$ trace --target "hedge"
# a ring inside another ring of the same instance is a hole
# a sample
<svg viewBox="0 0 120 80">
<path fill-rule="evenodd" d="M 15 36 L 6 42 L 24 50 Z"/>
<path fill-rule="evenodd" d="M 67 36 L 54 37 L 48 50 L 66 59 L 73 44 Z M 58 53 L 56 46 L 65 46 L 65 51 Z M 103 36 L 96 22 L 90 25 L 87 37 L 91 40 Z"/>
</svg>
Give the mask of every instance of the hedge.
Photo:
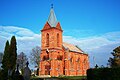
<svg viewBox="0 0 120 80">
<path fill-rule="evenodd" d="M 87 72 L 87 80 L 120 80 L 120 68 L 100 68 L 96 69 L 88 69 Z"/>
</svg>

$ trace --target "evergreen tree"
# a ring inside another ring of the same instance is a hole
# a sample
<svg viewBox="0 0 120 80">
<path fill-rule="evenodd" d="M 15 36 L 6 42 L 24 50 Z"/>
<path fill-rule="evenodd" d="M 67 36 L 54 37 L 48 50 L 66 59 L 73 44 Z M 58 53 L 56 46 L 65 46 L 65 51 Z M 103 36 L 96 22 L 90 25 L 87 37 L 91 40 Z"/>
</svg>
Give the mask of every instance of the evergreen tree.
<svg viewBox="0 0 120 80">
<path fill-rule="evenodd" d="M 17 43 L 16 45 L 16 40 L 15 36 L 12 36 L 10 43 L 10 50 L 9 48 L 10 54 L 10 70 L 14 71 L 16 66 L 17 54 L 17 45 L 16 47 Z"/>
<path fill-rule="evenodd" d="M 10 48 L 9 43 L 9 41 L 7 40 L 4 51 L 4 53 L 2 61 L 3 74 L 6 76 L 8 75 L 8 71 L 10 63 L 9 56 L 10 56 L 9 51 L 9 46 Z"/>
<path fill-rule="evenodd" d="M 2 51 L 1 53 L 0 51 L 0 65 L 2 63 L 3 55 Z"/>
<path fill-rule="evenodd" d="M 111 54 L 113 55 L 113 58 L 110 57 L 108 61 L 111 67 L 120 67 L 120 46 L 116 48 L 115 48 Z"/>
<path fill-rule="evenodd" d="M 2 71 L 3 76 L 2 77 L 6 80 L 8 76 L 9 80 L 11 75 L 12 76 L 13 71 L 14 72 L 16 65 L 17 55 L 17 51 L 16 40 L 15 36 L 12 36 L 10 43 L 10 44 L 9 46 L 9 41 L 7 41 L 5 46 L 3 58 L 2 63 L 3 73 Z"/>
</svg>

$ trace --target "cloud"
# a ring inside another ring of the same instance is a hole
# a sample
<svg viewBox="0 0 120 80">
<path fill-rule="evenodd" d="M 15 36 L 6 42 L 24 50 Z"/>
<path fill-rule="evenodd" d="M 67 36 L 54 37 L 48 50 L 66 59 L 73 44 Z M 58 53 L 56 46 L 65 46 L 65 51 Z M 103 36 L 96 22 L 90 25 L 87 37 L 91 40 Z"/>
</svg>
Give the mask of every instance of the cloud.
<svg viewBox="0 0 120 80">
<path fill-rule="evenodd" d="M 68 42 L 74 44 L 78 46 L 84 51 L 89 54 L 90 58 L 90 64 L 92 68 L 94 65 L 94 64 L 98 64 L 99 66 L 103 65 L 106 66 L 108 61 L 109 57 L 111 57 L 111 54 L 110 54 L 114 48 L 118 47 L 119 45 L 120 47 L 120 38 L 119 34 L 120 36 L 120 31 L 115 31 L 117 32 L 110 32 L 97 36 L 99 35 L 83 38 L 75 38 L 71 36 L 64 36 L 63 38 L 65 42 Z M 93 57 L 95 57 L 95 61 L 94 62 Z"/>
<path fill-rule="evenodd" d="M 102 65 L 107 66 L 108 61 L 109 57 L 112 57 L 111 53 L 113 49 L 114 49 L 119 46 L 120 46 L 120 43 L 112 43 L 114 44 L 110 44 L 99 47 L 100 48 L 93 49 L 93 51 L 91 50 L 92 51 L 88 51 L 90 58 L 90 64 L 91 62 L 90 66 L 92 67 L 96 64 L 98 64 L 100 67 Z M 94 62 L 93 58 L 94 56 L 95 60 Z"/>
<path fill-rule="evenodd" d="M 119 34 L 120 36 L 120 32 L 118 31 L 116 32 L 111 32 L 100 35 L 91 36 L 91 37 L 80 38 L 76 38 L 72 36 L 63 36 L 64 41 L 70 43 L 77 45 L 83 49 L 87 50 L 88 51 L 93 49 L 98 48 L 102 46 L 105 46 L 106 45 L 119 43 L 120 38 Z"/>
<path fill-rule="evenodd" d="M 108 60 L 111 55 L 112 50 L 118 46 L 120 46 L 120 38 L 119 34 L 120 36 L 120 31 L 115 31 L 117 32 L 109 32 L 104 34 L 91 36 L 90 37 L 80 38 L 77 37 L 77 38 L 73 36 L 63 36 L 63 41 L 66 42 L 71 43 L 78 46 L 87 53 L 89 54 L 90 58 L 90 66 L 92 67 L 95 65 L 93 64 L 98 64 L 99 66 L 102 65 L 106 65 Z M 13 26 L 0 26 L 0 44 L 3 46 L 0 46 L 0 52 L 3 52 L 4 48 L 4 47 L 6 40 L 10 40 L 10 38 L 14 35 L 16 36 L 17 42 L 17 50 L 19 54 L 22 51 L 26 53 L 28 56 L 30 53 L 31 49 L 35 47 L 36 46 L 40 46 L 41 44 L 40 42 L 41 38 L 41 34 L 37 34 L 30 30 L 26 28 L 24 28 Z M 95 57 L 95 61 L 94 62 L 93 57 Z"/>
<path fill-rule="evenodd" d="M 23 28 L 12 26 L 0 26 L 0 44 L 4 46 L 0 46 L 0 51 L 3 52 L 4 48 L 4 47 L 6 40 L 10 40 L 10 39 L 14 34 L 16 36 L 18 53 L 20 53 L 22 51 L 26 53 L 26 54 L 30 54 L 31 49 L 36 46 L 40 46 L 40 34 L 36 34 L 30 30 L 25 28 Z"/>
<path fill-rule="evenodd" d="M 7 36 L 15 35 L 18 36 L 33 36 L 34 34 L 31 30 L 24 28 L 17 27 L 13 26 L 0 26 L 0 30 L 2 33 L 2 35 Z"/>
<path fill-rule="evenodd" d="M 115 31 L 117 32 L 109 32 L 103 35 L 102 37 L 104 37 L 108 39 L 108 40 L 115 41 L 119 41 L 120 40 L 120 36 L 118 35 L 120 35 L 120 31 Z"/>
</svg>

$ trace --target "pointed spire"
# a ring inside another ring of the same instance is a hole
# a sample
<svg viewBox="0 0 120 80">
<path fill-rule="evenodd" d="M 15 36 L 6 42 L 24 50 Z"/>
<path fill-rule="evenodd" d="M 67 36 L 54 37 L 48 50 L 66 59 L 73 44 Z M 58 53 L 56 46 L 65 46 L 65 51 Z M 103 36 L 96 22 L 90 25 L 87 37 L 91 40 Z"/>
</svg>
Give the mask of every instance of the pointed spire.
<svg viewBox="0 0 120 80">
<path fill-rule="evenodd" d="M 51 4 L 51 8 L 50 13 L 48 20 L 48 24 L 49 23 L 51 27 L 56 27 L 56 26 L 58 22 L 55 14 L 53 8 L 53 4 Z"/>
</svg>

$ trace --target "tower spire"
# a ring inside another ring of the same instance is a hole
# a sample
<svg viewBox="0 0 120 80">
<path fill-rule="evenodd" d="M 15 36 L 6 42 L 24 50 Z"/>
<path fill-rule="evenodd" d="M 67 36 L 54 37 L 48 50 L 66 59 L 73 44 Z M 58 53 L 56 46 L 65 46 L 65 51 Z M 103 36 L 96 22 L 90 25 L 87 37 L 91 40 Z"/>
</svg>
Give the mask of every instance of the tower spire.
<svg viewBox="0 0 120 80">
<path fill-rule="evenodd" d="M 49 23 L 51 27 L 56 27 L 57 23 L 58 23 L 55 13 L 54 14 L 53 4 L 51 4 L 51 8 L 49 17 L 48 18 L 48 23 Z"/>
</svg>

